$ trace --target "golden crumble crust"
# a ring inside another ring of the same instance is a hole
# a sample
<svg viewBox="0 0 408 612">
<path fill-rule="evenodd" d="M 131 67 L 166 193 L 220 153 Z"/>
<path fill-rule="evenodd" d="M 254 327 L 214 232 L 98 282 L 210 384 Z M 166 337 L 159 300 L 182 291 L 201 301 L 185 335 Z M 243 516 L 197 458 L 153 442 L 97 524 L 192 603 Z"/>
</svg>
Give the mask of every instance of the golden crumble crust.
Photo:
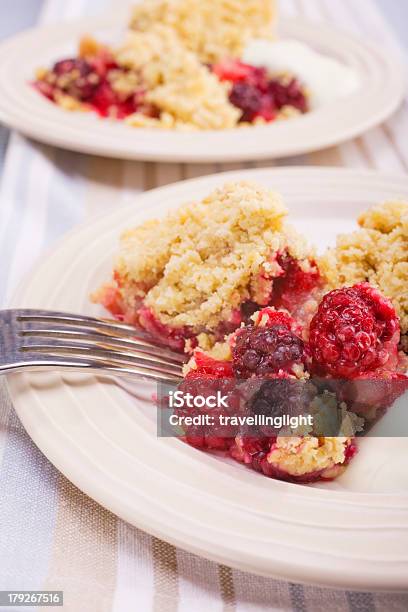
<svg viewBox="0 0 408 612">
<path fill-rule="evenodd" d="M 159 221 L 150 221 L 123 234 L 120 251 L 115 268 L 123 301 L 130 306 L 135 295 L 143 299 L 144 305 L 148 306 L 162 323 L 177 327 L 187 326 L 198 332 L 215 329 L 223 321 L 228 321 L 234 311 L 246 300 L 253 299 L 262 305 L 262 299 L 266 300 L 265 278 L 271 279 L 279 273 L 279 267 L 273 257 L 285 250 L 298 259 L 310 257 L 310 251 L 302 238 L 286 226 L 285 219 L 287 210 L 278 194 L 248 182 L 238 182 L 225 185 L 200 201 L 185 205 Z"/>
<path fill-rule="evenodd" d="M 344 463 L 345 459 L 346 445 L 350 438 L 343 437 L 325 437 L 319 438 L 312 436 L 278 436 L 276 441 L 268 455 L 267 461 L 289 474 L 299 476 L 306 474 L 329 469 Z"/>
<path fill-rule="evenodd" d="M 172 29 L 159 23 L 151 25 L 148 31 L 142 32 L 136 31 L 128 33 L 125 44 L 114 52 L 114 57 L 119 65 L 141 75 L 141 80 L 147 88 L 146 102 L 159 109 L 161 114 L 159 118 L 148 117 L 139 112 L 131 115 L 125 120 L 128 124 L 139 127 L 160 127 L 170 129 L 229 129 L 237 126 L 241 112 L 229 102 L 227 86 L 218 79 L 199 59 L 195 54 L 187 49 L 178 38 Z"/>
<path fill-rule="evenodd" d="M 252 38 L 260 38 L 271 37 L 276 16 L 276 0 L 152 0 L 138 4 L 135 8 L 132 16 L 131 27 L 140 31 L 150 30 L 153 24 L 160 23 L 172 29 L 177 35 L 184 46 L 194 52 L 205 63 L 211 63 L 226 57 L 240 57 L 247 42 Z"/>
<path fill-rule="evenodd" d="M 339 236 L 335 248 L 329 249 L 319 261 L 321 271 L 325 274 L 331 288 L 367 281 L 375 285 L 388 297 L 392 300 L 401 321 L 401 328 L 402 334 L 408 334 L 408 202 L 389 202 L 372 207 L 357 219 L 361 229 L 349 234 Z"/>
</svg>

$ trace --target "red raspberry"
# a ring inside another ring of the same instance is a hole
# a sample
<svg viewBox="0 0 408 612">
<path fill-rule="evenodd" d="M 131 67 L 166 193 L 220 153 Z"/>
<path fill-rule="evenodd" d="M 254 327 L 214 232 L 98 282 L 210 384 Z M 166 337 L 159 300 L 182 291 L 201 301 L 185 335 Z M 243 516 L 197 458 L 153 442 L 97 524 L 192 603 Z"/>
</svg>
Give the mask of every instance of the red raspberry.
<svg viewBox="0 0 408 612">
<path fill-rule="evenodd" d="M 212 70 L 221 81 L 230 81 L 233 83 L 238 83 L 243 82 L 255 86 L 265 93 L 267 91 L 268 85 L 267 71 L 263 68 L 256 67 L 233 59 L 227 59 L 212 66 Z"/>
<path fill-rule="evenodd" d="M 233 349 L 233 369 L 236 377 L 245 379 L 255 375 L 262 376 L 273 374 L 292 373 L 294 365 L 304 363 L 306 356 L 304 342 L 285 325 L 274 325 L 270 327 L 246 327 L 239 330 L 235 337 L 235 345 Z"/>
<path fill-rule="evenodd" d="M 286 252 L 278 255 L 277 262 L 282 269 L 283 275 L 273 280 L 272 304 L 277 308 L 285 308 L 292 312 L 303 302 L 308 298 L 315 288 L 321 284 L 321 277 L 318 269 L 314 261 L 310 261 L 310 268 L 306 271 L 300 267 L 299 262 Z"/>
<path fill-rule="evenodd" d="M 220 378 L 231 378 L 233 375 L 232 364 L 228 361 L 224 361 L 216 360 L 207 355 L 201 351 L 197 350 L 194 355 L 194 358 L 197 368 L 195 371 L 198 375 L 207 374 L 213 377 Z"/>
<path fill-rule="evenodd" d="M 299 335 L 301 332 L 301 326 L 293 319 L 289 313 L 281 310 L 276 310 L 271 307 L 266 307 L 257 312 L 255 317 L 253 319 L 256 326 L 269 327 L 277 325 L 283 326 Z"/>
<path fill-rule="evenodd" d="M 216 370 L 214 374 L 210 374 L 202 370 L 198 369 L 189 372 L 178 388 L 185 394 L 189 393 L 194 397 L 200 396 L 206 398 L 210 396 L 216 396 L 218 392 L 223 396 L 227 397 L 228 408 L 211 408 L 203 406 L 202 408 L 186 407 L 176 409 L 175 413 L 180 416 L 187 416 L 192 417 L 208 415 L 214 419 L 214 423 L 208 425 L 202 424 L 183 426 L 184 432 L 184 440 L 189 444 L 197 448 L 211 450 L 226 450 L 234 443 L 234 439 L 237 434 L 237 428 L 226 425 L 222 425 L 219 419 L 220 415 L 226 415 L 230 412 L 235 413 L 239 406 L 239 398 L 236 392 L 236 384 L 233 378 L 223 377 L 222 370 Z M 207 357 L 208 361 L 206 367 L 201 364 L 202 368 L 208 367 L 210 361 L 219 364 L 223 364 Z"/>
<path fill-rule="evenodd" d="M 315 369 L 319 374 L 342 378 L 354 378 L 367 372 L 373 372 L 379 369 L 395 369 L 397 361 L 397 348 L 400 336 L 399 319 L 391 302 L 378 291 L 367 283 L 362 283 L 350 288 L 345 288 L 333 291 L 324 297 L 310 325 L 310 343 Z"/>
</svg>

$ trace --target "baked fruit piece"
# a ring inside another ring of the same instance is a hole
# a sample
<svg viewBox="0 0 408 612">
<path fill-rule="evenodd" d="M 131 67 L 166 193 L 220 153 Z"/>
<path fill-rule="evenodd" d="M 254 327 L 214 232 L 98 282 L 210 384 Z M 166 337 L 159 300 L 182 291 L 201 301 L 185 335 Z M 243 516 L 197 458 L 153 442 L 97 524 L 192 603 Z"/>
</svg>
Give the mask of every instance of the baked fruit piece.
<svg viewBox="0 0 408 612">
<path fill-rule="evenodd" d="M 116 259 L 112 282 L 102 288 L 93 297 L 115 316 L 145 329 L 163 342 L 180 351 L 191 349 L 198 344 L 207 349 L 238 327 L 262 306 L 271 305 L 288 309 L 302 320 L 311 316 L 317 306 L 315 294 L 320 291 L 321 279 L 313 255 L 303 240 L 286 222 L 287 211 L 279 195 L 252 183 L 238 182 L 225 185 L 202 200 L 182 207 L 161 220 L 149 221 L 122 234 L 119 254 Z"/>
<path fill-rule="evenodd" d="M 309 336 L 309 345 L 312 361 L 312 374 L 335 379 L 338 396 L 350 405 L 354 413 L 364 417 L 368 426 L 376 422 L 384 413 L 408 388 L 407 359 L 398 349 L 400 340 L 400 322 L 393 304 L 376 288 L 367 283 L 362 283 L 353 286 L 335 290 L 324 296 L 310 325 Z"/>
<path fill-rule="evenodd" d="M 391 302 L 367 282 L 350 287 L 332 291 L 323 297 L 313 318 L 305 328 L 286 311 L 267 307 L 253 315 L 248 323 L 229 336 L 222 360 L 197 349 L 187 368 L 184 384 L 190 390 L 220 389 L 227 394 L 233 415 L 242 410 L 242 402 L 237 402 L 236 395 L 248 397 L 245 411 L 254 414 L 314 414 L 314 426 L 301 432 L 287 430 L 277 434 L 261 425 L 257 430 L 240 429 L 227 431 L 207 430 L 186 430 L 185 442 L 203 450 L 224 450 L 234 459 L 267 476 L 289 481 L 305 483 L 336 478 L 341 474 L 357 451 L 354 435 L 380 418 L 384 413 L 408 388 L 408 377 L 404 372 L 404 363 L 397 352 L 400 335 L 399 319 Z M 338 428 L 333 436 L 327 436 L 327 421 L 324 415 L 337 415 Z"/>
<path fill-rule="evenodd" d="M 400 319 L 401 333 L 401 346 L 408 354 L 408 202 L 389 202 L 371 208 L 357 219 L 361 229 L 352 233 L 338 236 L 336 248 L 329 249 L 319 261 L 319 266 L 327 279 L 329 287 L 334 288 L 367 281 L 371 284 L 379 288 L 382 293 L 391 300 Z"/>
<path fill-rule="evenodd" d="M 312 353 L 315 373 L 344 379 L 354 378 L 375 371 L 378 375 L 396 372 L 399 360 L 398 347 L 400 336 L 400 326 L 399 319 L 391 302 L 376 289 L 367 283 L 362 283 L 352 287 L 335 290 L 325 295 L 310 325 L 309 342 Z"/>
<path fill-rule="evenodd" d="M 222 386 L 223 393 L 230 393 L 233 414 L 238 414 L 233 393 L 245 394 L 251 398 L 248 403 L 251 414 L 266 414 L 270 411 L 281 414 L 290 413 L 301 395 L 303 412 L 308 411 L 309 402 L 317 407 L 323 402 L 334 402 L 332 409 L 337 409 L 336 399 L 331 393 L 318 396 L 317 391 L 311 392 L 306 385 L 312 363 L 308 344 L 302 338 L 302 328 L 287 312 L 266 308 L 253 315 L 250 325 L 243 326 L 229 338 L 230 356 L 224 361 L 217 360 L 197 350 L 191 360 L 184 384 L 188 391 L 208 389 L 216 390 Z M 185 441 L 191 445 L 204 450 L 224 450 L 234 459 L 267 476 L 283 480 L 306 483 L 321 480 L 331 480 L 341 474 L 356 452 L 356 446 L 352 436 L 343 434 L 333 437 L 325 437 L 308 430 L 296 436 L 289 432 L 279 436 L 260 426 L 259 430 L 221 432 L 211 427 L 207 431 L 192 429 L 186 431 Z M 252 384 L 256 391 L 247 392 Z M 234 391 L 231 383 L 231 379 L 235 382 Z"/>
</svg>

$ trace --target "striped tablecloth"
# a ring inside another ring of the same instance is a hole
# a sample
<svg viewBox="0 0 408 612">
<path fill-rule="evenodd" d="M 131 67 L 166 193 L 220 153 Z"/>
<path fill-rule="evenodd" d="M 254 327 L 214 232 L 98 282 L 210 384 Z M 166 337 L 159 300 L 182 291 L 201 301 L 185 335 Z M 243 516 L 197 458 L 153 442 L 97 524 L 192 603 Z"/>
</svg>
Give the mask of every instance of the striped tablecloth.
<svg viewBox="0 0 408 612">
<path fill-rule="evenodd" d="M 393 595 L 334 591 L 256 577 L 191 555 L 134 528 L 106 511 L 73 486 L 48 462 L 31 441 L 18 421 L 4 388 L 0 382 L 0 589 L 63 589 L 65 594 L 65 610 L 72 612 L 170 612 L 174 611 L 197 612 L 254 612 L 262 610 L 293 610 L 297 612 L 341 611 L 364 612 L 379 611 L 400 612 L 408 610 L 408 594 Z M 253 167 L 259 164 L 191 165 L 123 162 L 75 154 L 36 144 L 12 133 L 7 147 L 0 196 L 0 298 L 4 304 L 18 282 L 42 253 L 78 223 L 129 201 L 139 191 L 185 178 L 234 168 Z M 339 147 L 283 161 L 261 162 L 263 166 L 290 164 L 339 165 L 405 172 L 408 166 L 408 107 L 406 103 L 385 125 Z M 398 43 L 372 0 L 281 0 L 282 12 L 287 15 L 301 15 L 317 22 L 329 22 L 373 41 L 387 52 L 401 53 Z M 102 11 L 108 0 L 47 0 L 39 21 L 47 23 Z"/>
</svg>

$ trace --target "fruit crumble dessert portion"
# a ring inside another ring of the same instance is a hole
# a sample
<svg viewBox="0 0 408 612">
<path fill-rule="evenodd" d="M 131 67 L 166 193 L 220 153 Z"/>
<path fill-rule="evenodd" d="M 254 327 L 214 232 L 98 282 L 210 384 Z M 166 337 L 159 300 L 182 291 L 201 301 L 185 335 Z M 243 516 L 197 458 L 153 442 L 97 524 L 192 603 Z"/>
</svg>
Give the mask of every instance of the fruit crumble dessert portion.
<svg viewBox="0 0 408 612">
<path fill-rule="evenodd" d="M 363 430 L 365 421 L 376 421 L 408 387 L 408 377 L 404 374 L 398 351 L 400 336 L 399 319 L 391 302 L 367 282 L 352 287 L 334 290 L 323 297 L 312 320 L 304 327 L 287 312 L 268 307 L 253 315 L 248 323 L 229 336 L 223 360 L 197 349 L 185 370 L 184 390 L 204 392 L 218 388 L 230 397 L 226 413 L 263 415 L 292 413 L 297 410 L 314 414 L 314 426 L 298 431 L 285 428 L 278 433 L 262 425 L 256 429 L 235 427 L 228 430 L 212 426 L 205 428 L 193 426 L 185 428 L 185 441 L 194 447 L 204 450 L 222 450 L 238 461 L 267 476 L 302 483 L 334 479 L 341 474 L 357 451 L 354 435 Z M 333 435 L 327 436 L 327 425 L 335 414 L 339 420 Z M 242 411 L 242 396 L 246 401 Z M 360 385 L 362 381 L 370 386 Z"/>
<path fill-rule="evenodd" d="M 100 116 L 124 120 L 131 126 L 187 130 L 213 130 L 230 129 L 242 125 L 274 121 L 307 112 L 309 108 L 306 87 L 289 71 L 271 70 L 265 66 L 253 65 L 242 61 L 242 53 L 248 41 L 256 37 L 270 38 L 275 18 L 275 2 L 271 0 L 205 0 L 156 0 L 138 5 L 133 13 L 132 28 L 127 33 L 123 44 L 116 47 L 101 44 L 86 36 L 80 43 L 78 56 L 61 60 L 49 69 L 39 69 L 34 85 L 49 100 L 68 110 L 96 111 Z"/>
<path fill-rule="evenodd" d="M 320 270 L 313 252 L 287 222 L 287 210 L 279 194 L 247 181 L 225 184 L 203 199 L 173 210 L 163 219 L 149 221 L 123 234 L 111 281 L 92 297 L 118 318 L 146 330 L 160 342 L 191 355 L 180 389 L 205 396 L 217 391 L 228 396 L 228 407 L 211 414 L 268 415 L 307 411 L 315 416 L 313 426 L 299 427 L 286 426 L 278 432 L 261 423 L 250 431 L 243 425 L 189 426 L 181 432 L 184 440 L 198 449 L 221 452 L 265 475 L 301 483 L 332 479 L 341 474 L 356 452 L 355 436 L 363 430 L 367 431 L 408 388 L 406 361 L 400 350 L 404 300 L 378 279 L 389 278 L 383 265 L 394 266 L 398 283 L 404 278 L 406 204 L 390 204 L 372 209 L 361 218 L 362 236 L 341 239 L 351 250 L 336 249 L 322 257 Z M 375 244 L 382 257 L 374 258 L 374 247 L 362 255 L 366 244 Z M 337 270 L 328 264 L 329 258 L 336 258 Z M 352 278 L 359 282 L 344 286 Z"/>
<path fill-rule="evenodd" d="M 198 345 L 207 350 L 249 319 L 251 315 L 261 307 L 270 305 L 290 310 L 300 320 L 311 319 L 323 283 L 312 251 L 286 221 L 287 210 L 278 194 L 248 182 L 226 184 L 200 201 L 189 204 L 169 213 L 164 219 L 149 221 L 122 234 L 120 251 L 116 259 L 112 281 L 94 295 L 94 300 L 100 303 L 115 316 L 145 329 L 162 342 L 177 350 L 190 350 Z"/>
<path fill-rule="evenodd" d="M 335 395 L 327 392 L 321 393 L 307 381 L 313 367 L 310 347 L 303 339 L 302 327 L 286 312 L 267 307 L 252 316 L 250 322 L 242 327 L 228 338 L 229 353 L 222 362 L 197 349 L 186 369 L 186 376 L 181 388 L 185 391 L 205 393 L 217 388 L 229 394 L 229 407 L 225 414 L 280 415 L 296 411 L 319 412 L 330 403 L 330 411 L 339 409 L 349 416 L 343 405 L 338 406 Z M 261 424 L 257 427 L 232 427 L 228 430 L 212 426 L 206 428 L 192 426 L 185 429 L 185 442 L 199 449 L 210 451 L 223 451 L 235 460 L 267 476 L 288 481 L 305 483 L 333 479 L 341 474 L 356 452 L 356 447 L 353 437 L 349 430 L 345 433 L 341 428 L 332 436 L 326 436 L 307 428 L 296 431 L 286 428 L 279 432 Z"/>
<path fill-rule="evenodd" d="M 371 208 L 357 219 L 361 229 L 347 235 L 338 236 L 336 247 L 329 249 L 319 261 L 320 268 L 327 279 L 328 286 L 333 288 L 365 281 L 379 288 L 384 295 L 390 298 L 399 316 L 402 336 L 401 346 L 408 354 L 408 202 L 389 202 Z"/>
</svg>

